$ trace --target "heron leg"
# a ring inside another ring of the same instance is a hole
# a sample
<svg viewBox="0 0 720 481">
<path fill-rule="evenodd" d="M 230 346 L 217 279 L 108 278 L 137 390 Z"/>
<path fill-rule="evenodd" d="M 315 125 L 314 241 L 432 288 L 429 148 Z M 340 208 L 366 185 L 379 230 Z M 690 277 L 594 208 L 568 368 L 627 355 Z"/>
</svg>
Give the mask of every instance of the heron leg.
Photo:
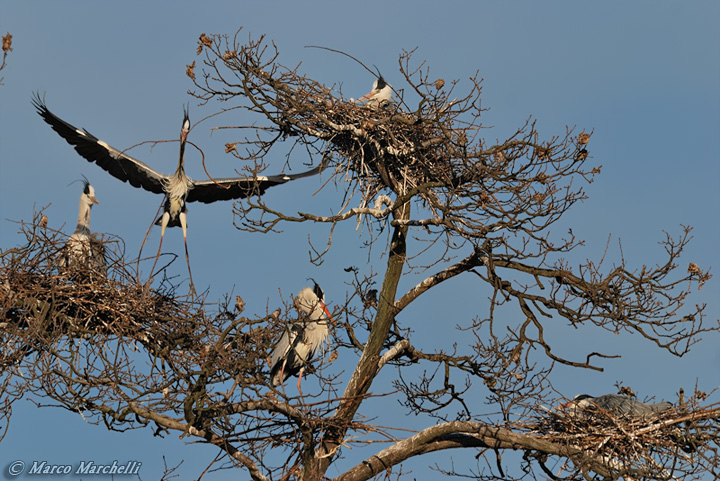
<svg viewBox="0 0 720 481">
<path fill-rule="evenodd" d="M 185 212 L 180 212 L 179 217 L 183 233 L 185 251 L 185 255 L 187 264 L 190 281 L 190 294 L 196 294 L 189 261 L 189 257 L 187 241 L 187 216 Z"/>
<path fill-rule="evenodd" d="M 167 226 L 168 225 L 170 216 L 168 212 L 164 212 L 161 221 L 161 236 L 159 245 L 155 260 L 150 272 L 150 278 L 152 278 L 157 262 L 161 253 L 162 244 Z"/>
<path fill-rule="evenodd" d="M 304 367 L 302 367 L 299 372 L 298 379 L 297 387 L 300 395 L 301 397 L 305 397 L 304 396 L 301 389 L 301 384 L 302 376 L 304 371 Z"/>
<path fill-rule="evenodd" d="M 280 376 L 280 383 L 283 394 L 283 396 L 287 397 L 284 386 L 284 369 L 286 365 L 287 359 L 284 359 L 281 367 Z"/>
<path fill-rule="evenodd" d="M 148 238 L 153 227 L 154 223 L 151 223 L 148 228 L 141 244 L 138 256 L 136 262 L 136 276 L 138 284 L 142 283 L 141 282 L 141 277 L 140 262 L 142 258 L 142 253 L 146 242 Z M 155 216 L 153 217 L 157 218 L 157 216 L 163 207 L 163 204 L 161 203 Z M 152 279 L 152 271 L 149 277 L 147 283 L 149 285 Z"/>
</svg>

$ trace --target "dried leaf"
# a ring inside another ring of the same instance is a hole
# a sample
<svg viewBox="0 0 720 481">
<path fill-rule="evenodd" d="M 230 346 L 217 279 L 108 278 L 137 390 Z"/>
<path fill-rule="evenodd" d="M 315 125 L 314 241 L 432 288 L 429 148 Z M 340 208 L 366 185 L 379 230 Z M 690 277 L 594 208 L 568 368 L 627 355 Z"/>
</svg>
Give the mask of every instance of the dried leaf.
<svg viewBox="0 0 720 481">
<path fill-rule="evenodd" d="M 2 49 L 4 53 L 7 53 L 8 51 L 12 51 L 11 44 L 12 46 L 12 35 L 8 33 L 7 32 L 6 36 L 2 37 Z"/>
</svg>

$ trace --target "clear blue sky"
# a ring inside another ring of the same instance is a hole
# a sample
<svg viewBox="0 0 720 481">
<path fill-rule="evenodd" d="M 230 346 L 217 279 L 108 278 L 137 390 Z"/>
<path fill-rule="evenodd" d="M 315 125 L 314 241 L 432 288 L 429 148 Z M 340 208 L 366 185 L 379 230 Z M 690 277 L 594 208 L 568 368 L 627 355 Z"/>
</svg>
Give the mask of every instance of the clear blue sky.
<svg viewBox="0 0 720 481">
<path fill-rule="evenodd" d="M 291 67 L 302 61 L 301 72 L 329 85 L 341 84 L 346 97 L 367 93 L 373 78 L 350 60 L 325 51 L 302 48 L 306 45 L 323 45 L 347 52 L 368 63 L 377 65 L 394 88 L 403 88 L 396 64 L 399 53 L 417 47 L 416 60 L 426 59 L 435 77 L 461 80 L 460 89 L 478 69 L 483 79 L 485 139 L 501 139 L 515 131 L 532 114 L 543 138 L 564 134 L 566 126 L 595 131 L 590 144 L 591 162 L 603 166 L 601 175 L 587 190 L 591 198 L 575 207 L 562 227 L 587 240 L 587 247 L 570 257 L 571 263 L 601 256 L 609 235 L 621 239 L 626 260 L 637 267 L 661 261 L 663 230 L 678 236 L 681 224 L 693 225 L 695 238 L 681 263 L 720 268 L 720 158 L 720 5 L 716 2 L 374 2 L 37 2 L 5 1 L 0 6 L 0 33 L 12 32 L 14 42 L 0 91 L 0 246 L 7 248 L 19 243 L 15 221 L 31 221 L 33 210 L 47 205 L 51 227 L 73 231 L 80 189 L 73 181 L 85 174 L 95 187 L 100 204 L 93 209 L 92 229 L 124 238 L 128 256 L 135 256 L 161 199 L 120 182 L 80 157 L 40 119 L 30 104 L 31 93 L 39 89 L 53 113 L 122 149 L 146 140 L 178 138 L 183 104 L 190 102 L 192 121 L 218 110 L 218 104 L 200 107 L 185 93 L 192 87 L 184 68 L 194 60 L 197 39 L 202 32 L 232 34 L 242 25 L 241 38 L 265 34 L 279 46 L 281 63 Z M 341 227 L 327 261 L 318 268 L 308 262 L 308 232 L 321 245 L 324 231 L 293 225 L 270 237 L 239 232 L 232 227 L 231 203 L 190 206 L 190 253 L 196 287 L 210 290 L 212 299 L 232 290 L 247 300 L 247 313 L 261 314 L 278 306 L 279 296 L 299 292 L 310 275 L 320 281 L 330 302 L 344 300 L 348 278 L 341 268 L 355 264 L 365 272 L 383 270 L 382 249 L 362 250 L 351 223 Z M 14 459 L 75 463 L 83 459 L 143 461 L 142 479 L 158 479 L 164 455 L 171 466 L 183 459 L 182 480 L 197 477 L 215 454 L 214 448 L 186 444 L 173 434 L 166 440 L 153 438 L 149 430 L 120 434 L 85 424 L 80 417 L 55 409 L 37 409 L 27 402 L 17 405 L 8 435 L 0 445 L 0 469 Z M 717 336 L 709 336 L 683 359 L 672 358 L 637 336 L 614 336 L 595 331 L 571 332 L 562 324 L 551 330 L 560 353 L 579 356 L 592 349 L 624 355 L 622 359 L 603 362 L 605 373 L 559 369 L 552 381 L 565 395 L 612 392 L 616 380 L 633 387 L 639 395 L 674 400 L 678 388 L 711 390 L 720 384 L 720 350 Z M 429 342 L 439 331 L 437 324 L 486 315 L 485 304 L 467 278 L 443 287 L 424 311 L 410 311 L 418 342 Z M 230 176 L 238 165 L 223 151 L 230 134 L 211 134 L 209 128 L 223 123 L 210 120 L 192 131 L 191 140 L 204 149 L 213 176 Z M 327 214 L 331 208 L 305 198 L 317 188 L 317 180 L 305 180 L 285 190 L 269 191 L 266 201 Z M 176 143 L 132 151 L 159 171 L 170 172 L 176 167 Z M 709 302 L 709 321 L 720 317 L 718 280 L 714 279 L 690 302 Z M 167 232 L 164 250 L 182 254 L 182 236 L 177 228 Z M 423 466 L 448 454 L 408 464 L 417 480 L 433 476 Z M 335 476 L 358 460 L 354 451 L 327 474 Z M 187 159 L 189 175 L 203 179 L 198 157 Z M 153 230 L 146 253 L 155 251 L 159 233 Z M 379 402 L 362 412 L 369 417 L 380 416 Z M 187 275 L 182 258 L 173 268 L 177 276 Z M 268 173 L 281 169 L 284 159 L 278 157 Z M 472 461 L 472 455 L 453 453 L 455 460 Z M 225 479 L 229 473 L 210 474 L 205 479 Z M 478 400 L 478 413 L 487 408 Z"/>
</svg>

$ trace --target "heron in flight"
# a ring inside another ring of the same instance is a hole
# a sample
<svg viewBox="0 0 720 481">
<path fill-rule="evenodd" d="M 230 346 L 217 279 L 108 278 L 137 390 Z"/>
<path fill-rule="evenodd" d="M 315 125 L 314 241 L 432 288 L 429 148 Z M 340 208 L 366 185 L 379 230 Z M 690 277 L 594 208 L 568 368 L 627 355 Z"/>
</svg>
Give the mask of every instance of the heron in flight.
<svg viewBox="0 0 720 481">
<path fill-rule="evenodd" d="M 576 410 L 592 411 L 599 408 L 612 414 L 622 415 L 637 416 L 662 412 L 670 409 L 673 405 L 668 402 L 663 402 L 652 404 L 648 404 L 637 401 L 629 397 L 615 394 L 607 394 L 595 397 L 585 394 L 581 394 L 576 396 L 569 402 L 560 407 Z"/>
<path fill-rule="evenodd" d="M 106 274 L 105 248 L 103 242 L 90 232 L 90 219 L 92 206 L 99 203 L 95 196 L 95 190 L 86 179 L 83 179 L 84 188 L 80 197 L 78 221 L 74 232 L 67 241 L 60 258 L 60 267 L 77 267 L 104 275 Z"/>
<path fill-rule="evenodd" d="M 334 321 L 325 303 L 324 293 L 318 284 L 313 281 L 314 287 L 305 287 L 294 300 L 294 306 L 301 314 L 305 314 L 307 318 L 293 324 L 283 334 L 273 350 L 270 363 L 271 367 L 271 382 L 274 387 L 283 384 L 286 378 L 292 376 L 298 376 L 297 388 L 302 397 L 301 384 L 302 376 L 305 368 L 324 343 L 330 332 L 328 323 Z"/>
<path fill-rule="evenodd" d="M 184 156 L 186 141 L 190 126 L 188 111 L 185 108 L 180 137 L 180 151 L 176 172 L 171 175 L 163 174 L 92 135 L 85 129 L 81 130 L 64 121 L 49 111 L 43 99 L 35 92 L 33 103 L 41 117 L 85 159 L 95 163 L 114 177 L 135 187 L 165 196 L 162 215 L 157 219 L 156 224 L 161 226 L 161 235 L 158 256 L 160 252 L 166 228 L 180 226 L 183 231 L 186 258 L 190 272 L 187 244 L 187 202 L 211 203 L 216 201 L 240 199 L 263 194 L 268 188 L 293 180 L 314 175 L 321 171 L 322 166 L 297 174 L 289 175 L 283 174 L 268 176 L 254 176 L 201 180 L 195 180 L 185 175 Z M 192 285 L 192 277 L 190 273 L 190 280 Z"/>
</svg>

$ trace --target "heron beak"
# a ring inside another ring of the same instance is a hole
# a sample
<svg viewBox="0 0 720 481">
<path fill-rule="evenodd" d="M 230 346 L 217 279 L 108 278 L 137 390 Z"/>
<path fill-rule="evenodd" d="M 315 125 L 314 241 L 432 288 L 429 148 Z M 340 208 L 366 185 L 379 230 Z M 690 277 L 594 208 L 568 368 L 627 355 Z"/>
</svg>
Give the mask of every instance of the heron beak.
<svg viewBox="0 0 720 481">
<path fill-rule="evenodd" d="M 96 196 L 89 196 L 90 199 L 93 204 L 99 204 L 99 201 L 94 197 Z"/>
<path fill-rule="evenodd" d="M 188 136 L 188 131 L 184 130 L 182 130 L 181 133 L 181 142 L 185 142 L 186 140 L 187 134 Z"/>
<path fill-rule="evenodd" d="M 372 91 L 358 99 L 358 101 L 365 101 L 373 97 L 378 94 L 379 91 L 378 90 L 374 90 Z"/>
<path fill-rule="evenodd" d="M 320 305 L 323 311 L 328 319 L 334 327 L 336 326 L 336 322 L 329 311 L 325 303 L 321 301 Z"/>
</svg>

